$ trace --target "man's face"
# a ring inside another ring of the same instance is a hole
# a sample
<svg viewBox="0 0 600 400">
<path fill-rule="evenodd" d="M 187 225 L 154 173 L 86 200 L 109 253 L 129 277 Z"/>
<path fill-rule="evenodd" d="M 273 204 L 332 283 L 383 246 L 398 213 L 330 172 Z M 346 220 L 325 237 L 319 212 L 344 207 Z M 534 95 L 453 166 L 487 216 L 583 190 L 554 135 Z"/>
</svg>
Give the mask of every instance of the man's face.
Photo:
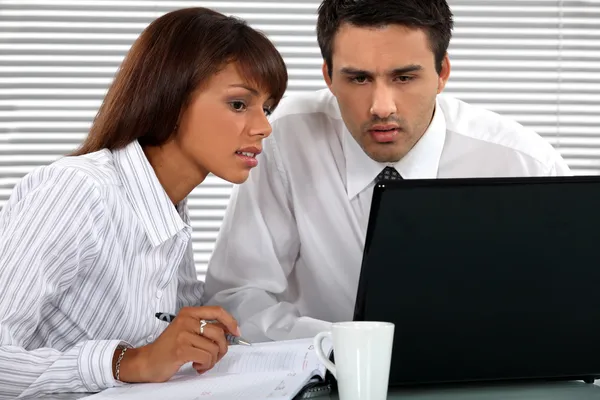
<svg viewBox="0 0 600 400">
<path fill-rule="evenodd" d="M 450 64 L 446 56 L 440 75 L 436 72 L 435 58 L 426 32 L 421 29 L 414 29 L 399 25 L 390 25 L 378 28 L 358 27 L 345 23 L 339 29 L 333 42 L 332 75 L 330 80 L 326 64 L 323 68 L 324 77 L 332 93 L 337 99 L 343 119 L 349 131 L 368 156 L 379 162 L 396 162 L 409 152 L 427 130 L 433 115 L 436 97 L 443 89 L 450 73 Z"/>
</svg>

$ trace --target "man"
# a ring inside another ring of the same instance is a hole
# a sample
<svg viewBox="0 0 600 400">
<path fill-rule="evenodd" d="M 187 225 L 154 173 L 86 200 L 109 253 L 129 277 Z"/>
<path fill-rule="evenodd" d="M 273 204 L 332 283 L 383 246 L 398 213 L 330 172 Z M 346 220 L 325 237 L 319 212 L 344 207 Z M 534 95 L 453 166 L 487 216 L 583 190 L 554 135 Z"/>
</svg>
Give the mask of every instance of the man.
<svg viewBox="0 0 600 400">
<path fill-rule="evenodd" d="M 265 143 L 259 165 L 245 184 L 235 188 L 209 267 L 206 289 L 211 302 L 227 308 L 239 321 L 243 335 L 257 341 L 308 337 L 328 328 L 332 322 L 352 319 L 373 187 L 382 174 L 398 179 L 468 177 L 565 175 L 570 171 L 556 151 L 536 133 L 498 115 L 440 94 L 446 85 L 451 69 L 447 51 L 453 25 L 451 12 L 445 0 L 325 0 L 319 8 L 317 35 L 324 61 L 322 73 L 329 89 L 284 99 L 272 117 L 273 134 Z"/>
</svg>

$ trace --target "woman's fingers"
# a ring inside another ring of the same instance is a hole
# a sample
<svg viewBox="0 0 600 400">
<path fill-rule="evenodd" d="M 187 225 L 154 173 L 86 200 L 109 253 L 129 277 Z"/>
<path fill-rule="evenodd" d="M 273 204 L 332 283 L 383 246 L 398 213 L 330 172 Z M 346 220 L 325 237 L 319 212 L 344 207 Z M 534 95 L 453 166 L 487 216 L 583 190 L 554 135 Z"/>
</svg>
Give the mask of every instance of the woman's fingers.
<svg viewBox="0 0 600 400">
<path fill-rule="evenodd" d="M 211 369 L 214 365 L 213 358 L 214 356 L 209 352 L 204 349 L 191 346 L 186 350 L 187 360 L 184 362 L 192 362 L 196 366 L 195 369 L 207 370 Z"/>
<path fill-rule="evenodd" d="M 225 334 L 225 330 L 218 324 L 208 324 L 204 327 L 202 336 L 214 342 L 218 346 L 219 350 L 218 354 L 225 355 L 228 349 L 228 345 L 227 340 Z"/>
<path fill-rule="evenodd" d="M 218 361 L 220 348 L 216 343 L 209 339 L 205 337 L 192 333 L 190 333 L 188 339 L 191 346 L 197 349 L 203 350 L 207 352 L 211 355 L 211 367 Z M 189 361 L 195 361 L 194 359 Z"/>
<path fill-rule="evenodd" d="M 176 317 L 154 342 L 146 346 L 139 363 L 144 376 L 141 381 L 148 382 L 164 382 L 173 376 L 183 364 L 190 362 L 194 363 L 194 368 L 199 371 L 208 371 L 227 353 L 228 347 L 226 333 L 237 332 L 237 324 L 231 316 L 219 307 L 188 307 L 181 310 Z M 201 330 L 202 319 L 207 322 Z"/>
<path fill-rule="evenodd" d="M 210 370 L 208 369 L 206 369 L 206 367 L 202 365 L 195 363 L 193 363 L 192 366 L 197 372 L 199 374 L 203 374 Z"/>
<path fill-rule="evenodd" d="M 199 322 L 202 320 L 215 320 L 224 325 L 227 331 L 237 336 L 241 336 L 237 322 L 234 318 L 221 307 L 213 306 L 205 306 L 201 307 L 190 307 L 184 308 L 179 312 L 190 316 Z"/>
</svg>

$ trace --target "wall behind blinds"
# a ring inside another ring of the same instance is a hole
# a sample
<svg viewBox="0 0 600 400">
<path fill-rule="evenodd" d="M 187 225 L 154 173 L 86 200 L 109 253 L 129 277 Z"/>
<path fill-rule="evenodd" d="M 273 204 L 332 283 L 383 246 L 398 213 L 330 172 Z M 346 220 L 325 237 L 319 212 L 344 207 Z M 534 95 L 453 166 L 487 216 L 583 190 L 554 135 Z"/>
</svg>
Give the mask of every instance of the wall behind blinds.
<svg viewBox="0 0 600 400">
<path fill-rule="evenodd" d="M 264 31 L 282 52 L 290 73 L 288 93 L 324 88 L 320 73 L 321 60 L 314 33 L 315 13 L 320 0 L 207 1 L 71 0 L 0 0 L 0 208 L 4 204 L 16 182 L 37 165 L 47 164 L 74 149 L 83 139 L 116 69 L 133 41 L 150 21 L 171 10 L 191 6 L 205 6 L 246 19 L 254 27 Z M 597 174 L 600 168 L 600 4 L 596 1 L 553 0 L 449 0 L 456 17 L 456 27 L 450 51 L 454 71 L 446 91 L 466 101 L 484 106 L 511 117 L 535 129 L 559 149 L 576 174 Z M 194 249 L 199 277 L 203 277 L 231 190 L 231 185 L 211 175 L 190 197 L 194 234 Z"/>
</svg>

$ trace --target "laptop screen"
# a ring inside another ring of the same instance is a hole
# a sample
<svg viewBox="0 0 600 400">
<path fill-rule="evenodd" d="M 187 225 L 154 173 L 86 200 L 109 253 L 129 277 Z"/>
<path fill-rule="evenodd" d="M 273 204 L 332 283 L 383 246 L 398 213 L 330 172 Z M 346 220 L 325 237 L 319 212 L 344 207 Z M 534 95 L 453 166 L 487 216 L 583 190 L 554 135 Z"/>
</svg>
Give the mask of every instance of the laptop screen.
<svg viewBox="0 0 600 400">
<path fill-rule="evenodd" d="M 390 380 L 391 385 L 436 382 L 507 379 L 581 377 L 600 374 L 600 177 L 572 177 L 564 178 L 455 179 L 451 180 L 407 181 L 379 185 L 375 190 L 369 224 L 354 320 L 379 320 L 395 322 L 396 326 Z"/>
</svg>

